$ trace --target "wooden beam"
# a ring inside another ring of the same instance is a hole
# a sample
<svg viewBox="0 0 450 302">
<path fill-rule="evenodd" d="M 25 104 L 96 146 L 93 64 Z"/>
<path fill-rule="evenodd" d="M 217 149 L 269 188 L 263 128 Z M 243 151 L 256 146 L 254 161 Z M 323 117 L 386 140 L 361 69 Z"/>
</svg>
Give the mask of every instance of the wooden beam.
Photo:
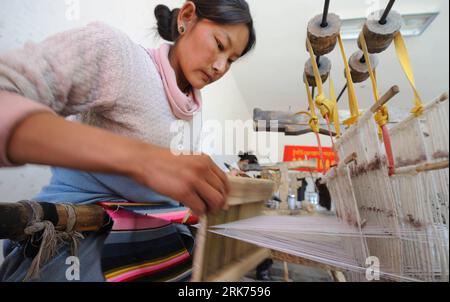
<svg viewBox="0 0 450 302">
<path fill-rule="evenodd" d="M 18 203 L 0 203 L 0 239 L 9 239 L 14 240 L 22 238 L 25 235 L 24 230 L 31 219 L 31 214 L 25 205 Z M 95 205 L 73 205 L 76 216 L 76 223 L 73 230 L 80 232 L 95 231 L 100 230 L 105 224 L 105 211 L 101 206 Z M 50 206 L 54 206 L 57 214 L 57 224 L 55 227 L 62 230 L 66 229 L 67 225 L 68 214 L 66 208 L 61 204 L 50 204 Z M 44 212 L 44 217 L 46 217 L 45 208 L 42 204 L 38 204 Z"/>
<path fill-rule="evenodd" d="M 263 166 L 261 166 L 262 170 L 270 170 L 277 171 L 282 169 L 283 168 L 287 168 L 288 170 L 299 169 L 313 169 L 317 168 L 317 160 L 315 159 L 312 159 L 308 160 L 296 161 L 280 163 L 275 165 Z"/>
<path fill-rule="evenodd" d="M 449 160 L 447 160 L 443 161 L 434 163 L 429 163 L 422 165 L 416 167 L 416 171 L 420 173 L 421 172 L 432 171 L 444 169 L 449 168 Z"/>
<path fill-rule="evenodd" d="M 211 282 L 235 282 L 240 280 L 246 274 L 253 269 L 263 261 L 270 257 L 270 251 L 267 249 L 259 249 L 242 258 L 235 261 L 229 264 L 216 274 L 211 276 L 206 279 L 206 281 Z"/>
<path fill-rule="evenodd" d="M 394 177 L 396 175 L 408 174 L 413 173 L 419 173 L 438 170 L 447 169 L 449 168 L 449 160 L 445 160 L 443 161 L 431 163 L 427 163 L 418 165 L 403 167 L 395 169 Z"/>
<path fill-rule="evenodd" d="M 312 267 L 324 270 L 328 270 L 332 271 L 334 270 L 338 270 L 338 268 L 325 264 L 318 262 L 293 255 L 274 250 L 271 250 L 271 255 L 272 259 L 276 260 L 290 263 L 309 267 Z"/>
</svg>

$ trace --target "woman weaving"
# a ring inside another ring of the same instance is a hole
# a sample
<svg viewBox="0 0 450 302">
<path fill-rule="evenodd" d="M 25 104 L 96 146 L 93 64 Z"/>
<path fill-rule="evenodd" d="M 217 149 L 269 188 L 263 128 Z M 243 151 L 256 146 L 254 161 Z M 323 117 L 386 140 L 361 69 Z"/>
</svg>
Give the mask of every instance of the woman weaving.
<svg viewBox="0 0 450 302">
<path fill-rule="evenodd" d="M 256 40 L 249 6 L 244 0 L 194 0 L 186 2 L 180 9 L 171 11 L 163 4 L 155 8 L 160 37 L 175 44 L 163 44 L 159 49 L 146 49 L 134 43 L 124 34 L 104 24 L 94 23 L 82 28 L 58 34 L 38 44 L 27 44 L 24 48 L 0 56 L 0 166 L 16 166 L 27 163 L 53 165 L 51 182 L 32 200 L 40 202 L 85 204 L 102 202 L 139 203 L 136 211 L 127 211 L 121 217 L 116 210 L 109 213 L 114 221 L 113 231 L 86 235 L 79 248 L 81 281 L 145 281 L 186 280 L 189 276 L 190 256 L 193 240 L 188 228 L 163 219 L 150 218 L 137 213 L 154 214 L 180 211 L 188 207 L 197 215 L 217 212 L 224 207 L 229 188 L 225 174 L 206 156 L 176 156 L 168 149 L 173 136 L 169 131 L 171 123 L 181 120 L 191 123 L 202 107 L 201 89 L 223 77 L 234 62 L 251 50 Z M 0 270 L 0 281 L 65 281 L 66 259 L 70 254 L 69 246 L 61 247 L 56 255 L 41 267 L 37 276 L 27 274 L 37 251 L 23 243 L 9 244 L 5 261 Z M 69 122 L 56 115 L 64 117 L 76 115 L 79 123 Z M 129 223 L 134 219 L 140 223 Z"/>
</svg>

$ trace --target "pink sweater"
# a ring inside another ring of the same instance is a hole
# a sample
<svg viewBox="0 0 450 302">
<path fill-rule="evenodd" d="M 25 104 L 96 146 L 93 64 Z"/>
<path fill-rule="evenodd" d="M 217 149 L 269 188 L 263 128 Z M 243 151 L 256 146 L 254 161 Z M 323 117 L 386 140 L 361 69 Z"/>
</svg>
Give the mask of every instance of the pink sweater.
<svg viewBox="0 0 450 302">
<path fill-rule="evenodd" d="M 0 55 L 0 166 L 10 165 L 6 153 L 8 140 L 15 126 L 26 117 L 36 112 L 51 111 L 65 117 L 75 115 L 80 122 L 119 134 L 164 147 L 173 147 L 173 138 L 178 137 L 183 128 L 173 129 L 178 119 L 173 113 L 166 85 L 167 75 L 174 72 L 160 73 L 157 65 L 144 48 L 130 40 L 127 35 L 103 23 L 97 22 L 84 27 L 57 34 L 40 43 L 27 43 L 24 48 Z M 180 141 L 178 146 L 192 145 L 192 142 Z M 192 133 L 194 121 L 185 121 L 190 125 Z M 194 115 L 194 119 L 199 120 L 201 115 Z M 190 137 L 195 141 L 199 137 Z"/>
</svg>

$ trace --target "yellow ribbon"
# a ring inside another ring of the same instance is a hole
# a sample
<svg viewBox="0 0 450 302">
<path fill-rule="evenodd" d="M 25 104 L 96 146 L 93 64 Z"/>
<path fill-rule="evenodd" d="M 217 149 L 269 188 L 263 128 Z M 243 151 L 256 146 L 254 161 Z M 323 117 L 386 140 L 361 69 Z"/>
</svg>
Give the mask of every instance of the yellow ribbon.
<svg viewBox="0 0 450 302">
<path fill-rule="evenodd" d="M 348 89 L 348 94 L 349 106 L 351 117 L 343 122 L 348 127 L 354 124 L 358 121 L 360 115 L 358 103 L 355 90 L 354 85 L 351 74 L 349 65 L 342 40 L 341 35 L 338 35 L 338 40 L 342 56 L 344 63 Z"/>
<path fill-rule="evenodd" d="M 418 117 L 423 114 L 424 107 L 420 96 L 416 88 L 415 80 L 413 70 L 411 65 L 409 55 L 403 38 L 400 31 L 395 34 L 394 38 L 394 42 L 396 50 L 397 55 L 406 76 L 413 90 L 415 97 L 415 106 L 412 110 L 411 113 Z"/>
<path fill-rule="evenodd" d="M 363 49 L 364 56 L 365 58 L 369 73 L 372 84 L 373 93 L 375 100 L 375 104 L 380 99 L 377 84 L 376 75 L 373 70 L 371 64 L 368 50 L 364 35 L 362 34 L 359 39 L 360 39 L 360 43 Z M 379 134 L 382 135 L 381 127 L 385 126 L 389 121 L 389 114 L 388 109 L 386 105 L 383 105 L 380 109 L 375 115 L 375 119 L 379 127 Z"/>
<path fill-rule="evenodd" d="M 308 83 L 306 76 L 306 74 L 304 74 L 304 81 L 308 99 L 309 106 L 310 108 L 310 112 L 309 117 L 310 115 L 309 125 L 314 133 L 319 133 L 320 130 L 318 117 L 316 115 L 314 101 L 313 101 L 311 92 Z"/>
<path fill-rule="evenodd" d="M 338 139 L 341 135 L 340 125 L 339 116 L 339 115 L 337 103 L 337 99 L 335 93 L 334 84 L 331 78 L 329 83 L 330 83 L 329 87 L 330 91 L 329 94 L 332 101 L 334 105 L 333 115 L 331 119 L 330 117 L 330 121 L 333 121 L 335 126 L 336 136 Z"/>
<path fill-rule="evenodd" d="M 311 43 L 307 37 L 307 44 L 314 73 L 315 79 L 316 84 L 318 89 L 318 94 L 315 99 L 315 103 L 320 110 L 321 114 L 325 119 L 326 115 L 331 120 L 334 118 L 333 113 L 336 104 L 327 98 L 324 93 L 322 81 L 317 63 L 315 59 L 315 55 Z M 309 87 L 308 90 L 309 92 Z"/>
</svg>

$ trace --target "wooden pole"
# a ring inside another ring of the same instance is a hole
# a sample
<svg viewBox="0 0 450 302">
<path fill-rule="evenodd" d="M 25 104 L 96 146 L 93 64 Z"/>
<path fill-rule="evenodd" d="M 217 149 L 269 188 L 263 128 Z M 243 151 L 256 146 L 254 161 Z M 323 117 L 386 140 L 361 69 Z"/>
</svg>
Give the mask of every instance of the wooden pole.
<svg viewBox="0 0 450 302">
<path fill-rule="evenodd" d="M 25 205 L 18 203 L 0 203 L 0 239 L 9 239 L 14 240 L 22 238 L 25 234 L 24 231 L 32 217 L 28 209 Z M 76 223 L 73 230 L 80 232 L 95 231 L 100 230 L 105 224 L 105 211 L 101 206 L 95 205 L 74 205 L 76 217 Z M 39 204 L 43 210 L 44 214 L 44 220 L 48 220 L 49 215 L 48 211 L 56 211 L 56 229 L 65 230 L 67 226 L 68 214 L 65 207 L 61 204 Z"/>
<path fill-rule="evenodd" d="M 445 160 L 443 161 L 432 163 L 428 163 L 411 166 L 405 167 L 397 168 L 394 175 L 400 175 L 413 173 L 413 174 L 417 173 L 433 171 L 445 169 L 449 169 L 449 160 Z"/>
<path fill-rule="evenodd" d="M 421 172 L 432 171 L 444 169 L 449 168 L 449 160 L 444 161 L 435 163 L 429 163 L 422 165 L 416 167 L 416 171 L 420 173 Z"/>
<path fill-rule="evenodd" d="M 395 2 L 395 0 L 390 0 L 380 20 L 379 19 L 379 24 L 381 25 L 385 25 L 387 22 L 387 17 L 388 17 L 390 12 L 392 9 Z"/>
</svg>

